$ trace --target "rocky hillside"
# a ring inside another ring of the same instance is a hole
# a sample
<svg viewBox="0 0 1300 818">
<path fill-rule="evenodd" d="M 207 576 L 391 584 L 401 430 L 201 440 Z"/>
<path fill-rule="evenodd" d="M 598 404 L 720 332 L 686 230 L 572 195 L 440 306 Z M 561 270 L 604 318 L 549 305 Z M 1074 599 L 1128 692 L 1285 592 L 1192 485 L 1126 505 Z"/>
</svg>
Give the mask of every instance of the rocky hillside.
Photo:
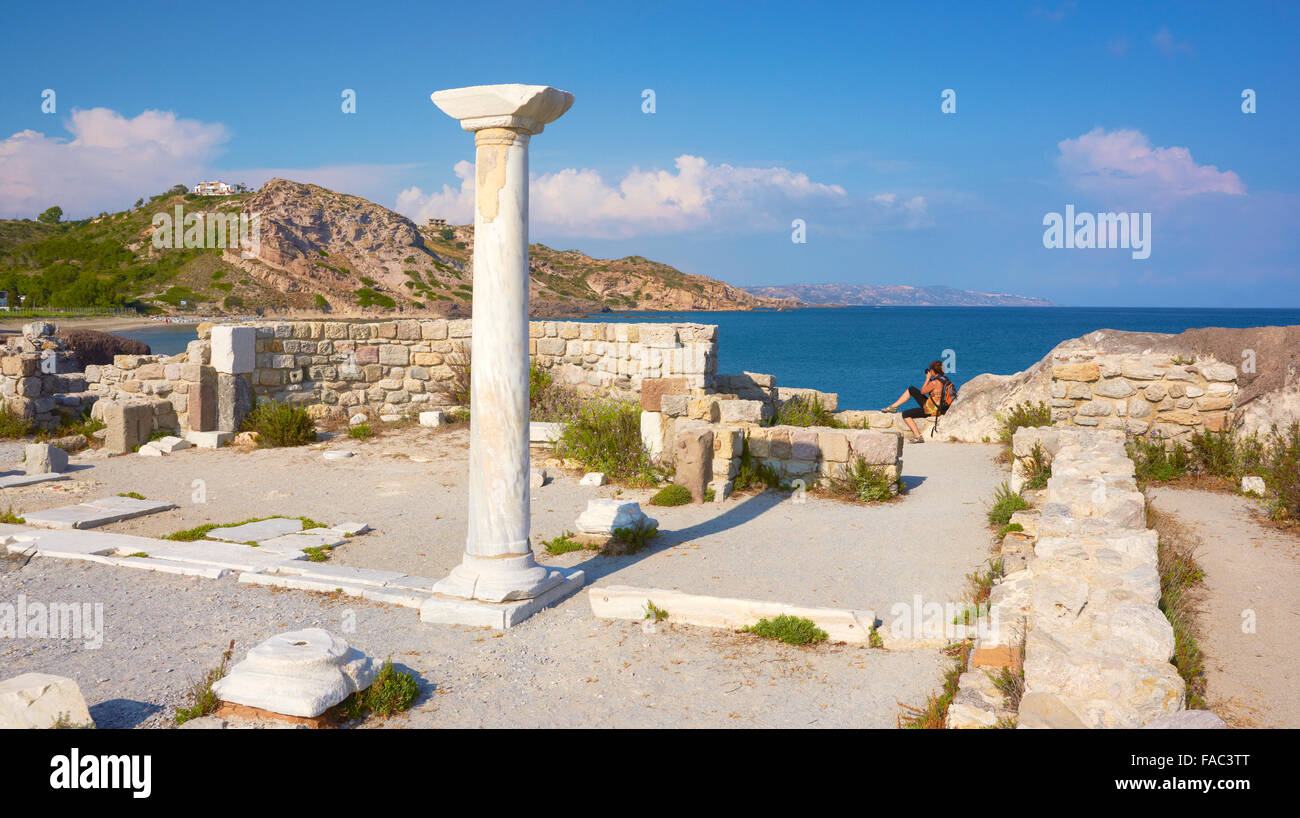
<svg viewBox="0 0 1300 818">
<path fill-rule="evenodd" d="M 236 251 L 228 251 L 224 259 L 278 292 L 310 294 L 312 303 L 301 304 L 307 310 L 320 294 L 336 313 L 390 311 L 415 313 L 468 314 L 472 307 L 472 225 L 434 230 L 364 199 L 282 179 L 273 179 L 243 204 L 245 212 L 261 214 L 261 237 L 258 258 L 244 261 Z M 762 298 L 710 278 L 683 273 L 669 266 L 636 256 L 613 260 L 594 259 L 576 250 L 557 251 L 537 243 L 530 248 L 530 291 L 534 316 L 549 317 L 613 310 L 707 310 L 771 308 L 788 304 L 782 300 Z"/>
<path fill-rule="evenodd" d="M 986 293 L 957 289 L 945 286 L 865 285 L 827 283 L 823 284 L 803 284 L 746 288 L 749 292 L 765 297 L 794 299 L 811 306 L 1056 306 L 1053 302 L 1040 298 L 1008 294 Z"/>
<path fill-rule="evenodd" d="M 29 296 L 26 305 L 68 307 L 137 305 L 154 311 L 240 314 L 368 316 L 386 314 L 462 316 L 472 314 L 472 225 L 433 230 L 366 199 L 284 179 L 272 179 L 255 193 L 203 198 L 174 188 L 124 212 L 55 225 L 25 220 L 0 220 L 0 288 Z M 761 297 L 705 276 L 692 275 L 638 256 L 612 260 L 594 259 L 576 250 L 557 251 L 536 243 L 531 249 L 531 298 L 534 317 L 566 317 L 611 310 L 740 310 L 796 306 L 790 300 Z M 237 247 L 154 248 L 155 218 L 165 214 L 172 220 L 177 206 L 185 213 L 247 213 L 261 216 L 256 256 L 246 259 Z"/>
</svg>

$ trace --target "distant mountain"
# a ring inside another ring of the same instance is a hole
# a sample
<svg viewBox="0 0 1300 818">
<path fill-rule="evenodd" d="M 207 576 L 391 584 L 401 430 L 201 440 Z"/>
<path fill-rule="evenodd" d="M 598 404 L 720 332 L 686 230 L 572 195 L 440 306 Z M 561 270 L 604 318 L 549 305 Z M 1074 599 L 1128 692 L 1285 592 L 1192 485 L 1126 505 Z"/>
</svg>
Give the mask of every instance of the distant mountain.
<svg viewBox="0 0 1300 818">
<path fill-rule="evenodd" d="M 767 298 L 793 299 L 809 306 L 857 306 L 866 305 L 889 306 L 1057 306 L 1054 302 L 1035 297 L 963 290 L 945 286 L 863 285 L 826 283 L 822 284 L 802 284 L 745 288 L 749 293 Z"/>
</svg>

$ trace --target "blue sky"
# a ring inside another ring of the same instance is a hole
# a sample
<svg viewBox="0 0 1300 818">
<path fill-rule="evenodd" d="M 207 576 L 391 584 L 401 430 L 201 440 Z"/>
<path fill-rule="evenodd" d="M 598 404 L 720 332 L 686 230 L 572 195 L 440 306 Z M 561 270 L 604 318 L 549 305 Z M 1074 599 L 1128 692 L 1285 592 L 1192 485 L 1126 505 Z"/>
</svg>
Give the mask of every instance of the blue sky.
<svg viewBox="0 0 1300 818">
<path fill-rule="evenodd" d="M 1080 1 L 993 4 L 731 4 L 433 3 L 149 5 L 64 4 L 57 16 L 31 5 L 8 10 L 0 41 L 0 217 L 28 216 L 57 203 L 72 217 L 119 209 L 175 183 L 217 177 L 256 185 L 276 174 L 356 193 L 417 218 L 436 214 L 468 222 L 470 202 L 463 180 L 473 140 L 428 100 L 436 89 L 501 82 L 547 83 L 575 93 L 574 108 L 532 141 L 533 240 L 603 256 L 639 254 L 740 285 L 827 282 L 936 285 L 1044 296 L 1068 305 L 1300 306 L 1300 163 L 1296 160 L 1300 11 L 1295 4 L 1150 3 L 1141 9 Z M 1136 260 L 1124 249 L 1046 249 L 1043 217 L 1070 205 L 1080 212 L 1150 212 L 1151 257 Z M 342 89 L 356 90 L 356 114 L 341 112 Z M 942 90 L 956 91 L 956 114 L 941 113 Z M 791 242 L 793 219 L 807 222 L 807 243 Z M 1242 90 L 1255 90 L 1257 113 L 1242 113 Z M 55 91 L 55 113 L 42 113 L 43 90 Z M 655 113 L 642 112 L 644 89 L 654 89 Z"/>
</svg>

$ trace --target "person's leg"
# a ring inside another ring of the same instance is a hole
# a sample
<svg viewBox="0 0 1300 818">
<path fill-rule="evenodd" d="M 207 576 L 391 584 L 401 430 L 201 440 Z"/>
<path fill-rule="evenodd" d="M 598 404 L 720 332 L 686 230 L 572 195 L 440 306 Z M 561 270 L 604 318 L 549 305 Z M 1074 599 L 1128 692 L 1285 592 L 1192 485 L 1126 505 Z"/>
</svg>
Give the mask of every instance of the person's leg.
<svg viewBox="0 0 1300 818">
<path fill-rule="evenodd" d="M 908 416 L 904 416 L 904 421 L 910 429 L 914 438 L 920 438 L 921 436 L 920 431 L 914 418 Z"/>
<path fill-rule="evenodd" d="M 910 398 L 916 400 L 919 406 L 924 406 L 924 396 L 919 389 L 913 386 L 909 386 L 900 396 L 900 397 L 886 407 L 887 410 L 896 408 L 905 402 Z"/>
</svg>

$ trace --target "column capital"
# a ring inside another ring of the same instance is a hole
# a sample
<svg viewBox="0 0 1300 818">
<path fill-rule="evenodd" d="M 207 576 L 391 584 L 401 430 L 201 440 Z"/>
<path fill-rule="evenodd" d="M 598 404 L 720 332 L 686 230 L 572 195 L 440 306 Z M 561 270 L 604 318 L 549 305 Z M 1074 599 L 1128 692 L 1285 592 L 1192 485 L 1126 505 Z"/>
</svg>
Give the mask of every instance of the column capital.
<svg viewBox="0 0 1300 818">
<path fill-rule="evenodd" d="M 507 128 L 531 135 L 541 133 L 545 125 L 557 119 L 569 109 L 574 99 L 573 94 L 547 86 L 512 84 L 499 84 L 450 89 L 434 92 L 430 98 L 443 112 L 460 121 L 463 129 L 470 132 L 490 128 Z"/>
</svg>

